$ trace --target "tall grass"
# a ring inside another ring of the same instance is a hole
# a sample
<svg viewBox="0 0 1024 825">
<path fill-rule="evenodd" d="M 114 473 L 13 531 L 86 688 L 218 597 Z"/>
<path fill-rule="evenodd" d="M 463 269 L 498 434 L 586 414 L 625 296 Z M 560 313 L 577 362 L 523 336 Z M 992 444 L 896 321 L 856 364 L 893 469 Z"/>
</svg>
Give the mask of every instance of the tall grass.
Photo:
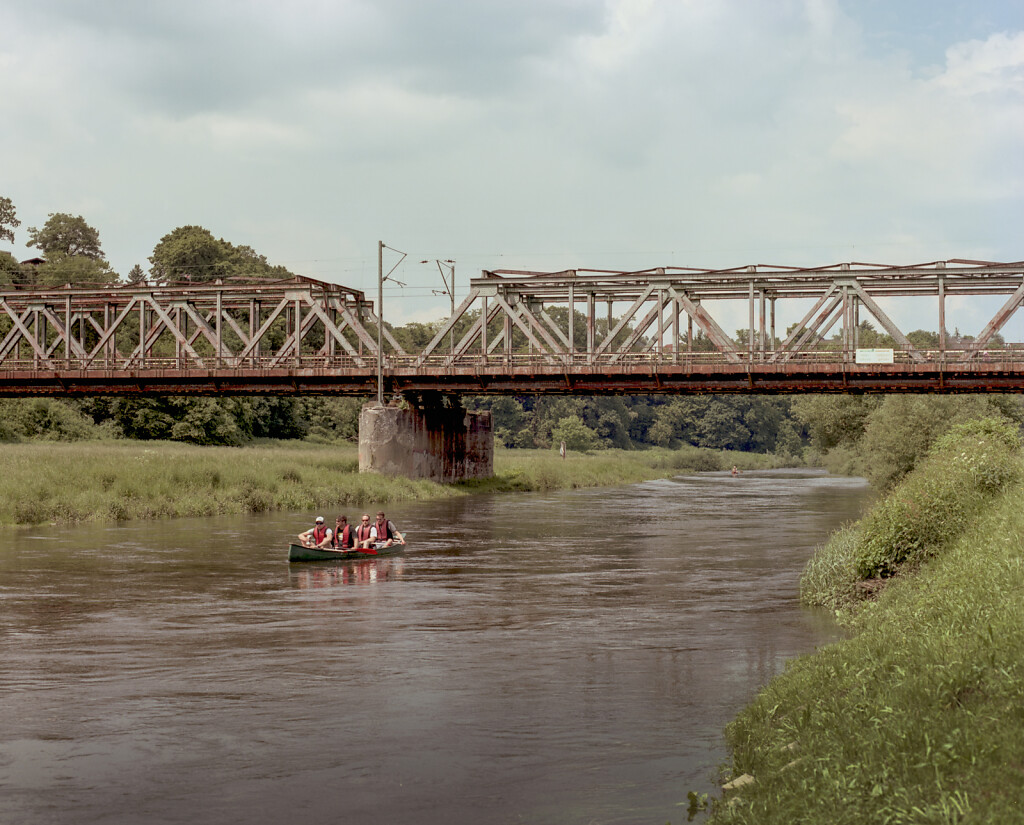
<svg viewBox="0 0 1024 825">
<path fill-rule="evenodd" d="M 66 444 L 4 444 L 0 458 L 0 524 L 18 524 L 120 520 L 279 510 L 305 510 L 359 502 L 395 501 L 456 495 L 456 490 L 429 482 L 358 473 L 356 449 L 285 443 L 241 448 L 200 447 L 158 442 L 113 442 Z"/>
<path fill-rule="evenodd" d="M 301 442 L 269 442 L 246 447 L 199 447 L 167 442 L 103 442 L 3 444 L 0 448 L 0 524 L 68 523 L 286 510 L 309 510 L 362 503 L 380 503 L 446 497 L 471 493 L 562 489 L 623 484 L 674 475 L 689 468 L 718 468 L 736 463 L 748 467 L 773 463 L 771 457 L 663 450 L 639 451 L 598 451 L 590 455 L 571 453 L 563 460 L 551 450 L 495 450 L 496 477 L 452 486 L 358 472 L 357 449 L 350 445 L 317 445 Z"/>
<path fill-rule="evenodd" d="M 951 546 L 912 576 L 898 578 L 855 617 L 856 635 L 793 662 L 727 729 L 735 774 L 749 773 L 756 778 L 730 802 L 716 806 L 714 823 L 893 823 L 1024 822 L 1024 603 L 1024 487 L 1017 484 Z"/>
<path fill-rule="evenodd" d="M 860 523 L 842 528 L 816 555 L 801 581 L 803 599 L 832 607 L 850 607 L 880 575 L 904 572 L 855 611 L 845 613 L 852 637 L 792 662 L 727 729 L 734 775 L 751 774 L 756 779 L 731 798 L 715 804 L 714 823 L 893 823 L 1024 822 L 1024 598 L 1024 489 L 1017 433 L 997 423 L 974 422 L 956 429 L 937 443 L 930 456 Z"/>
<path fill-rule="evenodd" d="M 848 607 L 860 597 L 875 591 L 869 581 L 891 577 L 907 566 L 912 567 L 942 550 L 974 522 L 998 493 L 1020 476 L 1019 437 L 1014 427 L 989 419 L 957 425 L 937 442 L 926 459 L 857 524 L 842 529 L 814 554 L 801 579 L 801 597 L 805 603 L 838 609 Z"/>
</svg>

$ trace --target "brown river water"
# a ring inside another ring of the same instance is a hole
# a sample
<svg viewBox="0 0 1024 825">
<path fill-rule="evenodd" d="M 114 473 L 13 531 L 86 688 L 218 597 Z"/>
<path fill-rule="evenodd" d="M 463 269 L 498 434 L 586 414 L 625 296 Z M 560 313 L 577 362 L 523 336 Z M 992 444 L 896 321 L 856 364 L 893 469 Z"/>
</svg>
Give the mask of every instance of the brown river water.
<svg viewBox="0 0 1024 825">
<path fill-rule="evenodd" d="M 619 488 L 478 497 L 392 506 L 388 514 L 410 537 L 404 556 L 348 563 L 288 564 L 288 537 L 312 524 L 310 513 L 0 531 L 0 823 L 341 823 L 403 825 L 542 823 L 574 825 L 686 822 L 686 791 L 713 792 L 717 767 L 727 758 L 721 729 L 789 659 L 837 637 L 830 618 L 797 605 L 798 575 L 813 549 L 842 523 L 859 516 L 869 497 L 864 481 L 805 472 L 777 471 L 741 475 L 705 474 Z"/>
</svg>

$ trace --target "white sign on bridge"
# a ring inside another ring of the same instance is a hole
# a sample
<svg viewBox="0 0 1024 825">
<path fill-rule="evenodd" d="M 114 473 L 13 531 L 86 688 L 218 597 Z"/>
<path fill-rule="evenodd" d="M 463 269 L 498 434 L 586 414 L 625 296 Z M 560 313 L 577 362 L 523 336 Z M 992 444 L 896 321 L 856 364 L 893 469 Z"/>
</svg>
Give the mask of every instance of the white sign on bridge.
<svg viewBox="0 0 1024 825">
<path fill-rule="evenodd" d="M 855 364 L 894 364 L 894 349 L 862 349 L 858 348 L 856 351 Z"/>
</svg>

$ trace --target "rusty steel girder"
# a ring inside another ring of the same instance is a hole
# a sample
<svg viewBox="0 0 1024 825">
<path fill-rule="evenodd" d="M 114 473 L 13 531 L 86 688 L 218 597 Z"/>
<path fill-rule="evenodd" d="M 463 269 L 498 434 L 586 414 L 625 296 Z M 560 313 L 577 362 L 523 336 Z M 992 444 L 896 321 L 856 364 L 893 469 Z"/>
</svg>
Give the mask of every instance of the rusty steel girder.
<svg viewBox="0 0 1024 825">
<path fill-rule="evenodd" d="M 450 318 L 437 322 L 435 336 L 420 352 L 406 353 L 360 291 L 306 278 L 271 281 L 0 290 L 0 395 L 327 394 L 371 395 L 376 391 L 378 354 L 387 392 L 501 393 L 876 392 L 1011 392 L 1023 389 L 1024 344 L 993 342 L 1024 300 L 1024 264 L 951 260 L 902 267 L 855 263 L 813 268 L 756 265 L 718 271 L 666 267 L 639 271 L 571 270 L 551 273 L 504 270 L 486 271 L 470 282 L 470 293 Z M 892 296 L 938 303 L 939 346 L 926 350 L 915 347 L 882 306 Z M 946 299 L 951 296 L 1007 296 L 1001 308 L 973 340 L 951 340 L 945 329 Z M 872 320 L 894 341 L 890 364 L 858 364 L 861 320 Z M 739 306 L 747 325 L 735 338 L 727 334 L 720 307 Z M 776 334 L 776 314 L 784 309 L 800 319 L 783 338 Z M 384 351 L 376 351 L 379 330 Z"/>
</svg>

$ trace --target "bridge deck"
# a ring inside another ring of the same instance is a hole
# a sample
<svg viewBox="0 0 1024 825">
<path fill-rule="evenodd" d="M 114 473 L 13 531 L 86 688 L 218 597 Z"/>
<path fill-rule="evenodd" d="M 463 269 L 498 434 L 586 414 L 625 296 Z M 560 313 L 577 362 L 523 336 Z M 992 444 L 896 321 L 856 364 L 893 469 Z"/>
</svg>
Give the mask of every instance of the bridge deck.
<svg viewBox="0 0 1024 825">
<path fill-rule="evenodd" d="M 385 378 L 389 393 L 508 394 L 616 394 L 777 393 L 970 392 L 1024 392 L 1024 351 L 986 352 L 984 360 L 959 361 L 960 352 L 920 363 L 905 359 L 892 364 L 857 364 L 811 356 L 779 364 L 765 361 L 737 364 L 708 356 L 701 359 L 640 357 L 614 363 L 578 363 L 551 365 L 529 355 L 508 361 L 491 358 L 473 363 L 416 365 L 414 357 L 386 359 Z M 208 395 L 333 395 L 372 396 L 376 391 L 376 372 L 353 363 L 311 358 L 286 366 L 256 365 L 224 365 L 205 369 L 181 368 L 170 363 L 149 365 L 143 369 L 64 368 L 0 370 L 0 397 L 50 396 L 203 394 Z"/>
</svg>

